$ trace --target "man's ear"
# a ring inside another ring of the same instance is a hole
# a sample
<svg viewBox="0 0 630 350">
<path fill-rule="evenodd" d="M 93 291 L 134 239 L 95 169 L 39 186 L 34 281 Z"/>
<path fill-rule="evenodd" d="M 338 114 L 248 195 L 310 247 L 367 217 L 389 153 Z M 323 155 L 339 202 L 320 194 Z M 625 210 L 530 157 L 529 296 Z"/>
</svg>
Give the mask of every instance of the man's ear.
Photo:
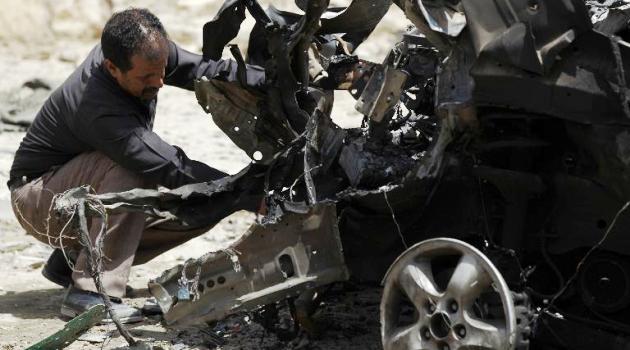
<svg viewBox="0 0 630 350">
<path fill-rule="evenodd" d="M 110 60 L 106 58 L 103 61 L 103 63 L 108 72 L 114 77 L 115 77 L 121 73 L 120 69 Z"/>
</svg>

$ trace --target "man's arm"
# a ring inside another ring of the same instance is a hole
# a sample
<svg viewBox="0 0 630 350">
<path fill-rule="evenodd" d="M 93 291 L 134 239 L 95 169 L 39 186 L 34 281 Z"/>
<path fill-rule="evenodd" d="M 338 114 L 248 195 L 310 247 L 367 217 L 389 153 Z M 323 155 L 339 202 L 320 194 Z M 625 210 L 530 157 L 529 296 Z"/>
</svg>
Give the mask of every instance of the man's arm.
<svg viewBox="0 0 630 350">
<path fill-rule="evenodd" d="M 89 128 L 84 128 L 87 132 L 81 138 L 97 150 L 102 152 L 118 164 L 146 178 L 151 184 L 162 185 L 169 188 L 175 188 L 190 183 L 204 182 L 214 180 L 228 175 L 218 170 L 210 167 L 203 163 L 189 159 L 182 150 L 165 142 L 155 133 L 145 127 L 132 115 L 103 115 L 92 120 Z"/>
<path fill-rule="evenodd" d="M 208 60 L 203 60 L 202 56 L 185 50 L 179 47 L 171 41 L 169 41 L 169 54 L 168 63 L 166 69 L 165 84 L 180 87 L 190 90 L 194 90 L 194 80 L 204 76 L 210 78 L 218 78 L 227 81 L 238 81 L 237 74 L 237 62 L 233 60 L 220 60 L 216 61 Z M 260 67 L 252 65 L 246 65 L 247 86 L 262 87 L 265 82 L 265 71 Z"/>
</svg>

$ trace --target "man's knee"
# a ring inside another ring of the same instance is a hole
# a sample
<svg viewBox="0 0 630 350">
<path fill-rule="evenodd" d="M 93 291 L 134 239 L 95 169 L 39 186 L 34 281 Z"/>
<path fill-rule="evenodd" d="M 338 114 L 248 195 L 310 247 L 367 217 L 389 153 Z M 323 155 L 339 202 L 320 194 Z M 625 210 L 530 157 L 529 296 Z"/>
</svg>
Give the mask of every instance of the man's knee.
<svg viewBox="0 0 630 350">
<path fill-rule="evenodd" d="M 147 187 L 148 182 L 141 176 L 123 167 L 106 157 L 109 163 L 98 192 L 102 193 L 106 192 L 123 191 L 135 188 L 143 188 Z"/>
<path fill-rule="evenodd" d="M 58 238 L 64 225 L 56 220 L 56 215 L 52 211 L 51 203 L 55 195 L 76 187 L 87 185 L 91 186 L 97 193 L 119 192 L 146 186 L 142 177 L 122 167 L 99 151 L 80 154 L 56 170 L 52 170 L 42 176 L 12 191 L 12 207 L 19 222 L 24 229 L 39 240 L 54 245 L 59 245 Z M 70 234 L 66 232 L 63 236 Z M 68 245 L 74 243 L 69 241 Z"/>
</svg>

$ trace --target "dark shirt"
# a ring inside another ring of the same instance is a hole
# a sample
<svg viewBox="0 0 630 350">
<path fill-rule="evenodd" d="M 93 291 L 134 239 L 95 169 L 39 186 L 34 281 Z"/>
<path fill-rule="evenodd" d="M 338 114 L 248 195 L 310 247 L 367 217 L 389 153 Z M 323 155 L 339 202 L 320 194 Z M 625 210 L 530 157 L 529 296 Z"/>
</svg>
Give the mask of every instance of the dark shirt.
<svg viewBox="0 0 630 350">
<path fill-rule="evenodd" d="M 165 142 L 152 131 L 157 98 L 144 102 L 123 90 L 102 64 L 103 54 L 99 43 L 91 52 L 86 59 L 46 101 L 36 116 L 17 150 L 11 170 L 9 183 L 21 178 L 34 179 L 54 168 L 62 165 L 81 153 L 93 151 L 102 152 L 123 167 L 142 175 L 149 181 L 171 188 L 178 187 L 185 184 L 213 180 L 225 174 L 200 162 L 189 159 L 182 150 Z M 185 51 L 171 42 L 169 46 L 169 54 L 164 83 L 190 90 L 194 89 L 194 80 L 203 76 L 237 82 L 237 63 L 232 60 L 204 61 L 201 56 Z M 247 85 L 260 87 L 264 82 L 264 71 L 259 67 L 247 66 Z"/>
</svg>

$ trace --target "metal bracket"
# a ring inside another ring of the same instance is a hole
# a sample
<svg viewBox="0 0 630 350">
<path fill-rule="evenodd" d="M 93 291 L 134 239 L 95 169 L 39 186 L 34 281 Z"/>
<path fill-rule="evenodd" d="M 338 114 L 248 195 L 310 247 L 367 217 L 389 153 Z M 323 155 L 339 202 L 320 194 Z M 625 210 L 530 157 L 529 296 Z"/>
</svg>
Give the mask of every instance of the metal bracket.
<svg viewBox="0 0 630 350">
<path fill-rule="evenodd" d="M 336 206 L 330 202 L 311 206 L 306 214 L 286 213 L 277 223 L 266 225 L 254 224 L 240 240 L 228 249 L 206 255 L 164 272 L 162 276 L 149 283 L 149 289 L 163 311 L 166 323 L 179 325 L 215 321 L 237 312 L 251 311 L 285 298 L 296 296 L 305 291 L 334 282 L 348 280 L 349 273 L 344 261 L 337 223 Z M 196 276 L 194 283 L 180 283 L 182 276 Z M 186 300 L 179 300 L 178 296 L 187 296 Z"/>
</svg>

